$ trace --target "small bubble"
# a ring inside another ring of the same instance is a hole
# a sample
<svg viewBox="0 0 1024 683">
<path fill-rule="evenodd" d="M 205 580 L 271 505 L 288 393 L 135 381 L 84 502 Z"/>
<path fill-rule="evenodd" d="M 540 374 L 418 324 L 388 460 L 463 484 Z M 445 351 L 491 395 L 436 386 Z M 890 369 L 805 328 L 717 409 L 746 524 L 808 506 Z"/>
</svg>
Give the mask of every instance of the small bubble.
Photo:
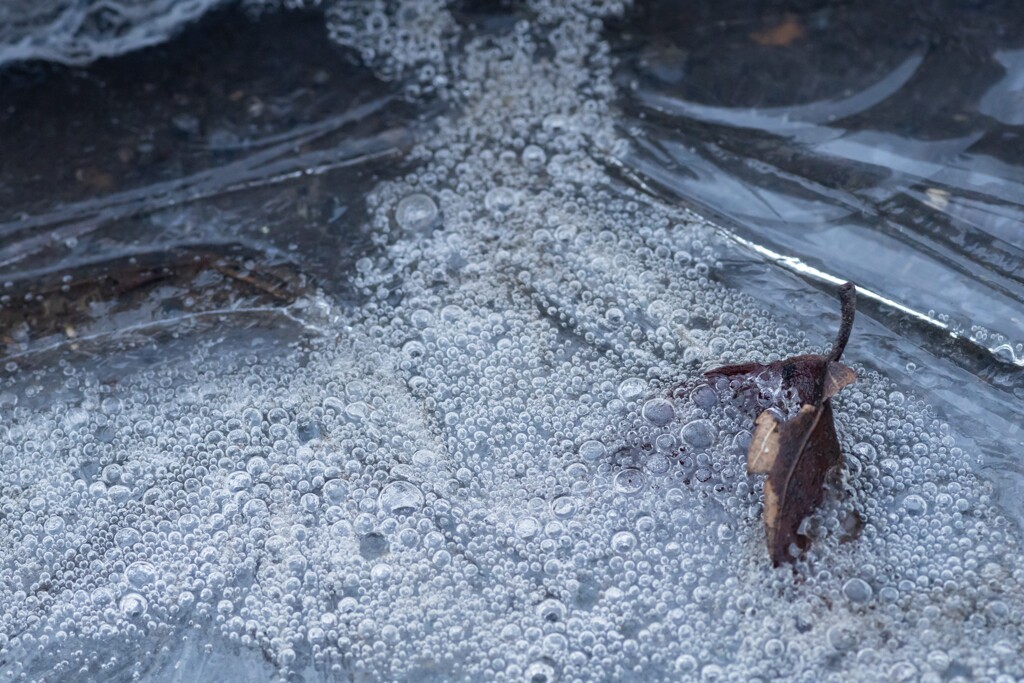
<svg viewBox="0 0 1024 683">
<path fill-rule="evenodd" d="M 422 449 L 415 452 L 412 456 L 412 463 L 417 467 L 426 469 L 434 467 L 436 460 L 436 456 L 434 452 L 426 449 Z"/>
<path fill-rule="evenodd" d="M 505 187 L 498 187 L 490 190 L 486 195 L 484 200 L 486 208 L 491 212 L 500 213 L 506 212 L 514 207 L 517 201 L 515 192 Z"/>
<path fill-rule="evenodd" d="M 713 427 L 709 421 L 705 420 L 695 420 L 686 424 L 681 431 L 681 437 L 684 442 L 695 449 L 703 449 L 713 445 L 715 438 L 715 432 Z"/>
<path fill-rule="evenodd" d="M 141 588 L 151 583 L 155 580 L 156 571 L 153 565 L 146 561 L 136 561 L 127 567 L 125 571 L 125 575 L 131 585 Z"/>
<path fill-rule="evenodd" d="M 148 608 L 148 601 L 141 595 L 137 593 L 131 592 L 124 595 L 121 599 L 119 605 L 122 614 L 129 618 L 137 618 L 145 614 Z"/>
<path fill-rule="evenodd" d="M 900 593 L 895 587 L 889 586 L 882 587 L 879 592 L 879 597 L 886 602 L 896 602 L 900 597 Z"/>
<path fill-rule="evenodd" d="M 631 551 L 636 545 L 636 537 L 630 531 L 620 531 L 613 535 L 611 542 L 611 546 L 614 551 L 621 554 Z"/>
<path fill-rule="evenodd" d="M 523 150 L 521 157 L 523 165 L 529 170 L 535 172 L 543 168 L 546 161 L 546 153 L 540 146 L 530 144 L 526 146 Z"/>
<path fill-rule="evenodd" d="M 826 632 L 826 639 L 829 645 L 837 651 L 845 651 L 851 649 L 855 644 L 855 638 L 848 628 L 840 625 L 832 625 Z"/>
<path fill-rule="evenodd" d="M 869 601 L 873 593 L 871 586 L 866 582 L 859 578 L 851 578 L 843 586 L 843 593 L 851 602 L 858 603 Z"/>
<path fill-rule="evenodd" d="M 725 680 L 725 674 L 723 668 L 715 664 L 706 664 L 701 670 L 701 683 L 717 683 Z"/>
<path fill-rule="evenodd" d="M 539 532 L 541 527 L 539 521 L 532 517 L 524 517 L 516 522 L 515 527 L 515 535 L 521 539 L 528 540 L 536 536 Z"/>
<path fill-rule="evenodd" d="M 602 442 L 595 440 L 590 440 L 585 442 L 580 446 L 579 453 L 582 459 L 589 462 L 593 462 L 604 458 L 607 454 L 607 450 L 605 446 Z"/>
<path fill-rule="evenodd" d="M 673 451 L 676 448 L 677 444 L 676 438 L 670 433 L 664 433 L 657 436 L 655 440 L 655 447 L 659 452 L 666 453 Z"/>
<path fill-rule="evenodd" d="M 624 401 L 629 402 L 640 398 L 646 390 L 646 383 L 640 378 L 632 377 L 626 379 L 621 382 L 618 388 L 618 397 Z"/>
<path fill-rule="evenodd" d="M 692 655 L 688 654 L 682 654 L 675 659 L 674 666 L 676 672 L 682 674 L 691 674 L 697 670 L 698 663 Z"/>
<path fill-rule="evenodd" d="M 554 683 L 557 679 L 554 668 L 549 664 L 545 662 L 534 662 L 527 667 L 524 680 L 528 683 Z"/>
<path fill-rule="evenodd" d="M 380 562 L 373 566 L 370 573 L 371 577 L 375 582 L 382 583 L 388 581 L 392 577 L 393 569 L 391 565 L 385 562 Z"/>
<path fill-rule="evenodd" d="M 404 198 L 399 202 L 395 210 L 395 218 L 398 224 L 404 229 L 414 231 L 419 231 L 431 226 L 438 216 L 438 209 L 433 199 L 423 193 L 415 193 Z"/>
<path fill-rule="evenodd" d="M 412 483 L 400 480 L 391 482 L 382 489 L 379 495 L 378 501 L 382 510 L 389 514 L 401 513 L 406 514 L 420 508 L 424 501 L 423 493 Z"/>
<path fill-rule="evenodd" d="M 557 497 L 552 501 L 551 506 L 552 513 L 557 517 L 564 519 L 572 516 L 575 512 L 577 508 L 575 499 L 571 496 L 566 495 Z"/>
<path fill-rule="evenodd" d="M 704 409 L 712 409 L 718 402 L 718 395 L 709 385 L 701 385 L 692 392 L 691 398 L 695 405 Z"/>
<path fill-rule="evenodd" d="M 622 325 L 625 319 L 625 314 L 619 307 L 610 307 L 605 313 L 605 320 L 614 327 L 617 327 Z"/>
<path fill-rule="evenodd" d="M 655 398 L 647 401 L 644 405 L 642 411 L 642 415 L 647 421 L 656 426 L 663 426 L 669 423 L 674 417 L 674 410 L 672 404 L 668 400 L 661 398 Z"/>
<path fill-rule="evenodd" d="M 925 514 L 927 511 L 927 504 L 923 497 L 916 494 L 910 494 L 905 497 L 903 501 L 903 506 L 907 515 L 914 516 L 919 516 Z"/>
<path fill-rule="evenodd" d="M 617 492 L 627 494 L 634 494 L 642 490 L 645 484 L 645 478 L 643 474 L 640 470 L 633 468 L 625 468 L 616 474 L 614 478 L 614 487 Z"/>
<path fill-rule="evenodd" d="M 333 479 L 326 482 L 323 486 L 323 493 L 326 499 L 332 504 L 339 504 L 346 500 L 349 494 L 348 485 L 343 481 L 339 479 Z"/>
<path fill-rule="evenodd" d="M 657 453 L 646 457 L 644 461 L 644 469 L 653 474 L 664 474 L 669 471 L 672 462 L 664 455 Z"/>
</svg>

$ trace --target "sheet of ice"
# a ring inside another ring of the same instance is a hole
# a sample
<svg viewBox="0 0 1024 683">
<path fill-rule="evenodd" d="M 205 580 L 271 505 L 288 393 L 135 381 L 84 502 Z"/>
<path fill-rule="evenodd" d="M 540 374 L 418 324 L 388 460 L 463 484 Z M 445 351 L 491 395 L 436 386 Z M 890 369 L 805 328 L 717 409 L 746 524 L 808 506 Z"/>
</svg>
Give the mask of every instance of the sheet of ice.
<svg viewBox="0 0 1024 683">
<path fill-rule="evenodd" d="M 108 57 L 162 42 L 179 30 L 184 24 L 199 17 L 211 8 L 221 4 L 221 0 L 119 0 L 115 1 L 75 0 L 11 0 L 0 4 L 0 63 L 37 59 L 73 64 L 85 64 L 102 57 Z"/>
<path fill-rule="evenodd" d="M 279 355 L 197 349 L 187 363 L 161 364 L 111 384 L 67 363 L 61 400 L 41 408 L 31 386 L 0 395 L 0 679 L 5 680 L 474 680 L 579 681 L 602 680 L 1010 680 L 1021 675 L 1021 549 L 974 464 L 923 401 L 871 370 L 834 402 L 848 464 L 826 506 L 807 526 L 815 548 L 795 569 L 772 569 L 764 549 L 760 482 L 744 474 L 744 451 L 757 404 L 736 399 L 730 387 L 701 385 L 701 371 L 721 363 L 778 357 L 822 346 L 834 327 L 828 319 L 806 339 L 721 282 L 730 248 L 702 219 L 620 186 L 598 160 L 621 154 L 602 20 L 621 6 L 580 2 L 528 3 L 512 30 L 470 37 L 442 57 L 460 110 L 417 146 L 415 171 L 376 187 L 369 199 L 374 227 L 387 249 L 356 264 L 365 306 L 341 311 L 321 299 L 323 337 Z"/>
</svg>

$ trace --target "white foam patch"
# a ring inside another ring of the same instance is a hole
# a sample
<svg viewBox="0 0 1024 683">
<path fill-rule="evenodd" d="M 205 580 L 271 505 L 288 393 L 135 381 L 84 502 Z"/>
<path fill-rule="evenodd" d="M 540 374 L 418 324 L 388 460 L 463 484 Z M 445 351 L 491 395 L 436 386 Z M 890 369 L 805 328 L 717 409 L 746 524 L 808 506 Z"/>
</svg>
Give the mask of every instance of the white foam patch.
<svg viewBox="0 0 1024 683">
<path fill-rule="evenodd" d="M 534 5 L 535 19 L 504 36 L 473 39 L 445 59 L 466 106 L 415 151 L 421 168 L 401 180 L 382 184 L 370 197 L 374 226 L 387 255 L 360 265 L 359 283 L 371 302 L 337 322 L 330 339 L 272 363 L 240 353 L 234 362 L 197 354 L 192 374 L 152 368 L 111 387 L 67 368 L 68 382 L 82 400 L 39 411 L 9 405 L 1 431 L 0 680 L 60 680 L 144 676 L 153 663 L 130 652 L 151 651 L 190 628 L 190 642 L 264 652 L 279 675 L 316 679 L 592 681 L 596 680 L 1007 680 L 1024 674 L 1017 649 L 1022 633 L 1020 549 L 967 454 L 921 402 L 871 371 L 834 400 L 848 468 L 824 508 L 807 525 L 815 546 L 795 570 L 771 568 L 764 545 L 760 481 L 744 473 L 746 443 L 757 405 L 734 398 L 730 387 L 701 385 L 700 371 L 721 363 L 775 358 L 809 349 L 747 299 L 715 282 L 723 248 L 703 221 L 614 187 L 600 160 L 617 152 L 607 49 L 598 17 L 616 7 Z M 255 675 L 224 667 L 217 680 Z M 864 522 L 858 535 L 849 525 L 855 511 Z"/>
</svg>

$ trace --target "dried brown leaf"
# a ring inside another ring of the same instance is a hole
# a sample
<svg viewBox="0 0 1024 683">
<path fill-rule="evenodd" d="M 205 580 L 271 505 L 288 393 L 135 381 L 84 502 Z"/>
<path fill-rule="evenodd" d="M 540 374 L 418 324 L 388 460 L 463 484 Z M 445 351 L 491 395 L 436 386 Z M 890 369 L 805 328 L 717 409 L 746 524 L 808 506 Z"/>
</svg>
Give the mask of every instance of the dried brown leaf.
<svg viewBox="0 0 1024 683">
<path fill-rule="evenodd" d="M 766 474 L 770 472 L 775 461 L 779 447 L 779 435 L 778 428 L 779 424 L 775 416 L 769 411 L 763 411 L 758 417 L 755 423 L 755 430 L 748 451 L 748 458 L 747 469 L 748 473 Z"/>
<path fill-rule="evenodd" d="M 797 533 L 804 518 L 813 512 L 823 502 L 825 477 L 830 468 L 841 464 L 842 457 L 836 435 L 830 402 L 827 401 L 816 407 L 806 403 L 792 419 L 777 424 L 777 450 L 765 484 L 765 526 L 769 553 L 775 566 L 792 559 L 790 547 L 806 549 L 807 539 Z"/>
<path fill-rule="evenodd" d="M 855 310 L 855 287 L 849 282 L 840 288 L 842 323 L 830 355 L 802 355 L 768 364 L 748 363 L 723 367 L 706 373 L 706 377 L 748 378 L 748 386 L 757 378 L 779 383 L 785 389 L 793 389 L 802 404 L 798 414 L 782 422 L 769 410 L 758 414 L 747 456 L 747 472 L 767 474 L 764 490 L 764 520 L 769 554 L 775 566 L 794 560 L 791 548 L 805 549 L 810 541 L 798 531 L 804 519 L 820 506 L 824 498 L 824 484 L 829 469 L 842 465 L 842 456 L 834 424 L 830 398 L 856 379 L 856 373 L 850 368 L 838 362 L 851 333 Z"/>
</svg>

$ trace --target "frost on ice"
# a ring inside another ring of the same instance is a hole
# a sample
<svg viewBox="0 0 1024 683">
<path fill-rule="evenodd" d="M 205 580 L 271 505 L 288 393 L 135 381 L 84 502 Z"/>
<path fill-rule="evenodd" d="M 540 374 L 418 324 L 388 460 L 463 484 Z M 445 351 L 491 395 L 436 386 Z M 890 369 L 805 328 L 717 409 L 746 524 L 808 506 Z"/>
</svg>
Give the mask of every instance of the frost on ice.
<svg viewBox="0 0 1024 683">
<path fill-rule="evenodd" d="M 760 483 L 744 474 L 750 409 L 696 378 L 711 366 L 751 359 L 767 361 L 812 348 L 716 279 L 724 246 L 700 219 L 619 186 L 608 174 L 606 161 L 620 154 L 602 18 L 622 9 L 615 3 L 534 3 L 521 7 L 524 19 L 506 31 L 468 38 L 436 57 L 457 110 L 414 151 L 415 171 L 377 187 L 368 199 L 375 233 L 388 239 L 386 251 L 360 263 L 358 280 L 367 304 L 337 312 L 321 337 L 277 355 L 196 349 L 188 363 L 159 364 L 110 384 L 68 363 L 60 400 L 41 408 L 19 399 L 15 383 L 0 403 L 0 681 L 217 679 L 586 681 L 597 680 L 1012 680 L 1022 669 L 1020 548 L 966 454 L 923 404 L 877 374 L 861 368 L 862 381 L 835 399 L 838 431 L 849 463 L 839 491 L 808 523 L 814 549 L 792 569 L 773 570 L 763 550 Z M 380 22 L 379 50 L 399 50 L 389 20 Z M 864 522 L 854 541 L 844 522 L 854 510 Z M 416 3 L 386 4 L 385 18 L 401 16 Z"/>
</svg>

